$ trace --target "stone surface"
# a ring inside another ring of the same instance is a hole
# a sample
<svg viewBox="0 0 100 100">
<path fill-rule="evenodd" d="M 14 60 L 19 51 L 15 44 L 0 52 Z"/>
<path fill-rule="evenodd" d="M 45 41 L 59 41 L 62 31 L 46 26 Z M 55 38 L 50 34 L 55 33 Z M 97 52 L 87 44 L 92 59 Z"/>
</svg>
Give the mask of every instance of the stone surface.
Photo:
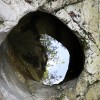
<svg viewBox="0 0 100 100">
<path fill-rule="evenodd" d="M 100 88 L 100 82 L 98 82 L 94 84 L 87 88 L 90 88 L 87 90 L 86 97 L 87 100 L 99 100 L 100 98 L 100 92 L 99 94 Z"/>
<path fill-rule="evenodd" d="M 81 40 L 84 47 L 85 55 L 86 57 L 84 69 L 82 73 L 77 80 L 73 80 L 70 82 L 62 84 L 64 85 L 58 86 L 50 87 L 39 84 L 41 83 L 36 83 L 33 81 L 30 81 L 28 79 L 26 84 L 24 78 L 22 83 L 18 78 L 17 79 L 15 74 L 16 72 L 9 64 L 4 51 L 6 51 L 6 44 L 2 45 L 5 47 L 0 47 L 0 100 L 3 100 L 3 98 L 7 100 L 58 100 L 93 100 L 99 100 L 100 98 L 100 91 L 99 93 L 100 87 L 100 37 L 100 9 L 100 5 L 98 0 L 68 0 L 70 1 L 62 0 L 19 0 L 1 0 L 0 3 L 0 44 L 1 44 L 7 36 L 7 35 L 13 27 L 17 24 L 19 19 L 27 13 L 31 11 L 34 11 L 38 9 L 45 11 L 49 11 L 50 12 L 61 19 L 62 21 L 70 27 Z M 42 92 L 43 94 L 40 93 Z"/>
</svg>

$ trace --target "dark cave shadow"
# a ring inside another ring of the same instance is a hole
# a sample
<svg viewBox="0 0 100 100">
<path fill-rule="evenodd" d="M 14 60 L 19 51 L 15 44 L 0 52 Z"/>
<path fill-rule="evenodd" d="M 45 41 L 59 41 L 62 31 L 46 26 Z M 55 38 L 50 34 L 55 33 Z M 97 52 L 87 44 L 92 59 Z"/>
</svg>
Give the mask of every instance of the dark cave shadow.
<svg viewBox="0 0 100 100">
<path fill-rule="evenodd" d="M 20 20 L 18 24 L 20 25 L 22 33 L 23 32 L 24 32 L 28 30 L 30 30 L 35 34 L 37 34 L 37 39 L 40 39 L 40 35 L 38 34 L 45 34 L 45 33 L 54 38 L 61 43 L 62 43 L 63 46 L 66 47 L 69 52 L 70 56 L 70 59 L 69 66 L 68 70 L 64 79 L 61 83 L 77 78 L 80 74 L 84 68 L 84 64 L 85 60 L 84 50 L 81 44 L 81 40 L 79 40 L 77 36 L 74 34 L 72 30 L 67 27 L 69 26 L 67 26 L 61 21 L 56 17 L 53 15 L 45 12 L 39 11 L 34 11 L 36 12 L 31 12 L 26 15 L 22 18 Z"/>
</svg>

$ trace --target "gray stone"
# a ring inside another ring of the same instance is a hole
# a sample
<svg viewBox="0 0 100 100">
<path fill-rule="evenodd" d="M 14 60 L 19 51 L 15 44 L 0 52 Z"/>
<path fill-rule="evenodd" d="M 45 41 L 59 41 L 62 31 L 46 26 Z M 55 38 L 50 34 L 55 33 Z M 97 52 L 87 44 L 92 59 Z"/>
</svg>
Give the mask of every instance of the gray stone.
<svg viewBox="0 0 100 100">
<path fill-rule="evenodd" d="M 5 100 L 3 99 L 10 100 L 61 100 L 99 100 L 100 98 L 100 91 L 99 93 L 100 87 L 100 82 L 99 84 L 100 78 L 100 20 L 99 15 L 100 13 L 98 9 L 100 9 L 98 0 L 92 0 L 94 1 L 88 0 L 68 0 L 70 1 L 62 0 L 12 0 L 1 0 L 0 3 L 0 46 L 1 44 L 0 51 L 0 100 Z M 70 82 L 65 83 L 56 87 L 57 86 L 51 86 L 53 87 L 48 86 L 44 86 L 42 83 L 38 83 L 33 81 L 29 79 L 26 80 L 25 78 L 18 73 L 16 71 L 12 66 L 10 66 L 9 60 L 6 56 L 5 54 L 7 51 L 7 46 L 6 42 L 2 42 L 4 41 L 11 30 L 18 22 L 20 18 L 21 18 L 29 12 L 34 11 L 38 10 L 36 9 L 40 9 L 40 10 L 49 12 L 56 16 L 60 19 L 66 24 L 74 31 L 76 32 L 75 34 L 82 40 L 85 48 L 85 58 L 86 56 L 84 69 L 79 78 Z"/>
</svg>

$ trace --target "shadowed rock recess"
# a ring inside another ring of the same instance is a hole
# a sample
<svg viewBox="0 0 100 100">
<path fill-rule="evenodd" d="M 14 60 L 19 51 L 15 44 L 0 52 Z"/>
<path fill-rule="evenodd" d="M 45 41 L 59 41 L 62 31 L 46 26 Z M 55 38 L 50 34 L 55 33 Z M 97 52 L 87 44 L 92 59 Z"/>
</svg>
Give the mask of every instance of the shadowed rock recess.
<svg viewBox="0 0 100 100">
<path fill-rule="evenodd" d="M 85 60 L 83 48 L 82 47 L 80 41 L 76 35 L 63 23 L 57 18 L 54 16 L 48 13 L 40 11 L 35 11 L 37 12 L 31 12 L 26 15 L 21 19 L 20 20 L 18 24 L 12 29 L 4 43 L 2 45 L 6 44 L 6 51 L 7 56 L 6 56 L 9 61 L 10 65 L 17 71 L 26 79 L 30 78 L 31 79 L 39 82 L 43 77 L 43 75 L 46 69 L 46 65 L 48 60 L 48 57 L 46 53 L 46 47 L 43 46 L 40 41 L 41 34 L 47 34 L 55 39 L 59 42 L 65 47 L 66 47 L 69 52 L 70 56 L 70 58 L 68 70 L 66 73 L 66 75 L 62 83 L 73 79 L 78 77 L 82 71 L 84 67 L 84 60 Z M 2 47 L 4 47 L 3 45 Z"/>
</svg>

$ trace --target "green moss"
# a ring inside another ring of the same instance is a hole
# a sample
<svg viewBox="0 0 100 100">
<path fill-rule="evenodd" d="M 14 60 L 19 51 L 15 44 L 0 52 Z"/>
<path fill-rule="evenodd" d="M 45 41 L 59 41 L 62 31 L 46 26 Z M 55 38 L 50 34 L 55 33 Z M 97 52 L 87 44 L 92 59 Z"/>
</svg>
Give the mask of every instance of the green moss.
<svg viewBox="0 0 100 100">
<path fill-rule="evenodd" d="M 60 100 L 63 100 L 65 98 L 65 94 L 63 94 L 60 96 Z"/>
<path fill-rule="evenodd" d="M 85 37 L 79 39 L 82 40 L 80 42 L 85 51 L 89 49 L 89 47 L 88 42 L 87 42 Z"/>
</svg>

